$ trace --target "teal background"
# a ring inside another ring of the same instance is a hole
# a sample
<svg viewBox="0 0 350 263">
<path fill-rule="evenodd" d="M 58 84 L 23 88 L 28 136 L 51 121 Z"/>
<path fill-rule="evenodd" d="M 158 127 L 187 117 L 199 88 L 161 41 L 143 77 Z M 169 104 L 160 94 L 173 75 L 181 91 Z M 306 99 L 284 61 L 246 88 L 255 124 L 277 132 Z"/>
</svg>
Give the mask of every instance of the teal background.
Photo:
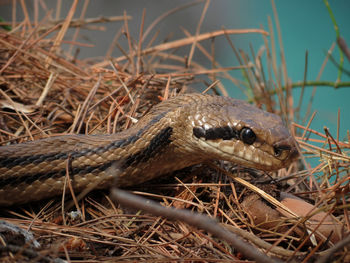
<svg viewBox="0 0 350 263">
<path fill-rule="evenodd" d="M 308 51 L 308 69 L 307 80 L 316 80 L 318 74 L 327 52 L 336 39 L 335 31 L 329 14 L 323 1 L 306 1 L 296 0 L 294 1 L 275 1 L 281 28 L 283 44 L 284 48 L 288 74 L 292 81 L 303 81 L 305 62 L 305 52 Z M 331 87 L 318 87 L 313 102 L 312 112 L 317 110 L 317 114 L 310 127 L 322 132 L 324 126 L 329 128 L 334 137 L 336 137 L 337 117 L 338 108 L 340 111 L 340 138 L 346 139 L 346 132 L 350 127 L 350 87 L 335 89 Z M 248 0 L 244 1 L 234 1 L 230 2 L 230 7 L 226 10 L 236 10 L 238 3 L 239 9 L 238 16 L 234 20 L 239 21 L 240 27 L 246 28 L 255 27 L 261 23 L 265 29 L 268 29 L 267 16 L 269 15 L 273 18 L 273 12 L 270 1 Z M 329 2 L 339 27 L 340 33 L 350 47 L 350 1 L 331 1 Z M 336 81 L 338 70 L 335 65 L 328 61 L 323 74 L 320 80 Z M 251 39 L 237 38 L 236 40 L 242 48 L 252 43 L 256 51 L 262 45 L 262 41 L 257 40 L 252 42 Z M 313 87 L 306 87 L 303 100 L 302 115 L 306 113 L 307 105 L 311 95 Z M 295 88 L 293 92 L 296 106 L 299 99 L 301 88 Z M 333 52 L 333 56 L 339 63 L 339 56 L 338 47 L 336 46 Z M 349 71 L 350 65 L 346 58 L 344 58 L 344 67 Z M 343 73 L 341 80 L 346 81 L 350 80 L 349 76 Z M 226 63 L 232 58 L 226 56 Z M 277 32 L 275 29 L 275 34 L 277 37 Z"/>
</svg>

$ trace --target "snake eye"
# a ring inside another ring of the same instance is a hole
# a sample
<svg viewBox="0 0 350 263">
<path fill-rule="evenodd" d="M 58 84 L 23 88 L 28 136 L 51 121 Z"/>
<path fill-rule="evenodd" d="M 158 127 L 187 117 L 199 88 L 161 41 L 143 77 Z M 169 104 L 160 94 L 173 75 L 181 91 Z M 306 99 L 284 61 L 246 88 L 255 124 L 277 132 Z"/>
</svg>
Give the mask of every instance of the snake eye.
<svg viewBox="0 0 350 263">
<path fill-rule="evenodd" d="M 250 145 L 254 143 L 256 139 L 256 136 L 252 129 L 246 127 L 242 129 L 240 133 L 240 137 L 243 142 Z"/>
</svg>

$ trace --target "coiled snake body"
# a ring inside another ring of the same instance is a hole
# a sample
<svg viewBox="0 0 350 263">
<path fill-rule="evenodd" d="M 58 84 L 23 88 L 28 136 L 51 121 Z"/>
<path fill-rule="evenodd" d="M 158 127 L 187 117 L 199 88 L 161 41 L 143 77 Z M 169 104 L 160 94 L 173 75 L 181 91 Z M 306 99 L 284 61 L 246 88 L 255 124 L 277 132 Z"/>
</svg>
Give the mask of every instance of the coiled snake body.
<svg viewBox="0 0 350 263">
<path fill-rule="evenodd" d="M 65 179 L 68 172 L 74 191 L 78 192 L 93 185 L 98 180 L 98 189 L 111 186 L 113 177 L 117 176 L 117 184 L 121 187 L 138 184 L 166 173 L 209 160 L 227 160 L 243 166 L 269 171 L 276 170 L 289 165 L 297 155 L 294 140 L 277 115 L 265 112 L 245 102 L 230 98 L 197 94 L 187 94 L 170 99 L 157 105 L 131 128 L 120 133 L 108 135 L 66 135 L 48 138 L 31 142 L 0 147 L 0 207 L 37 200 L 62 194 Z M 120 172 L 118 175 L 107 171 L 116 163 Z"/>
</svg>

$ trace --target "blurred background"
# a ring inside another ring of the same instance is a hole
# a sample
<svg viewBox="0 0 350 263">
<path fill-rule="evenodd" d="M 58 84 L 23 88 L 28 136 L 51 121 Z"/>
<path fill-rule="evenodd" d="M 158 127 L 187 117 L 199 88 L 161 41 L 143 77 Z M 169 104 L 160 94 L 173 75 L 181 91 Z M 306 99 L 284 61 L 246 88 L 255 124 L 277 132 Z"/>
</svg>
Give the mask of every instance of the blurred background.
<svg viewBox="0 0 350 263">
<path fill-rule="evenodd" d="M 316 80 L 328 51 L 336 41 L 336 34 L 331 18 L 324 1 L 311 1 L 296 0 L 292 1 L 276 1 L 275 3 L 280 25 L 288 75 L 292 82 L 302 81 L 304 77 L 305 65 L 305 53 L 308 52 L 308 59 L 307 80 Z M 156 26 L 148 36 L 144 43 L 149 42 L 154 35 L 158 34 L 154 43 L 184 38 L 184 29 L 194 35 L 205 5 L 205 1 L 165 0 L 120 0 L 114 1 L 93 0 L 80 2 L 74 17 L 79 18 L 81 10 L 87 5 L 85 18 L 102 16 L 106 17 L 126 14 L 132 17 L 128 22 L 130 33 L 137 41 L 139 35 L 142 13 L 145 8 L 145 29 L 149 26 L 155 19 L 172 9 L 186 4 L 195 3 L 191 6 L 169 15 Z M 263 28 L 268 31 L 268 16 L 272 18 L 278 54 L 280 50 L 278 43 L 275 18 L 270 0 L 215 0 L 210 3 L 200 29 L 200 34 L 225 28 L 232 29 Z M 329 127 L 332 134 L 336 134 L 338 109 L 340 109 L 340 139 L 346 139 L 346 132 L 350 126 L 350 87 L 335 88 L 327 86 L 319 86 L 315 91 L 311 112 L 317 111 L 316 116 L 310 127 L 321 132 L 324 126 Z M 123 25 L 123 21 L 119 22 L 104 23 L 105 30 L 93 30 L 81 29 L 77 41 L 93 45 L 92 47 L 79 47 L 77 55 L 78 59 L 97 57 L 103 57 L 111 44 L 115 35 Z M 329 3 L 339 28 L 340 34 L 350 46 L 350 2 L 346 0 L 329 1 Z M 43 18 L 47 12 L 35 10 L 34 3 L 38 1 L 42 8 L 48 10 L 55 10 L 52 14 L 53 18 L 62 18 L 66 17 L 73 1 L 45 1 L 34 0 L 26 2 L 30 18 L 34 17 L 35 12 L 39 12 L 39 18 Z M 239 64 L 227 40 L 223 36 L 215 38 L 215 57 L 222 67 L 238 66 Z M 264 43 L 260 34 L 248 34 L 244 35 L 230 35 L 235 47 L 251 55 L 251 46 L 256 54 Z M 0 1 L 0 17 L 6 21 L 11 21 L 14 14 L 13 3 L 16 3 L 15 15 L 17 21 L 22 21 L 23 15 L 20 1 Z M 335 64 L 328 60 L 320 80 L 336 82 L 338 77 L 338 70 Z M 229 92 L 230 96 L 246 100 L 246 95 L 229 80 L 221 80 Z M 315 87 L 305 87 L 301 116 L 307 111 L 307 104 Z M 209 68 L 212 63 L 206 59 L 196 50 L 193 60 Z M 298 104 L 301 88 L 293 88 L 294 106 Z M 189 54 L 191 46 L 187 46 L 173 52 L 184 56 Z M 331 56 L 339 63 L 339 46 L 335 46 Z M 127 39 L 120 37 L 119 44 L 128 51 Z M 211 40 L 200 42 L 207 50 L 211 50 Z M 238 71 L 231 71 L 232 76 L 242 80 L 242 74 Z M 343 73 L 339 79 L 343 82 L 350 81 L 349 76 Z M 350 70 L 349 61 L 344 57 L 344 69 Z M 123 54 L 116 48 L 111 56 L 117 57 Z M 73 36 L 74 30 L 65 35 L 68 39 Z M 57 2 L 61 7 L 59 13 L 56 8 Z M 280 65 L 280 56 L 278 60 Z"/>
</svg>

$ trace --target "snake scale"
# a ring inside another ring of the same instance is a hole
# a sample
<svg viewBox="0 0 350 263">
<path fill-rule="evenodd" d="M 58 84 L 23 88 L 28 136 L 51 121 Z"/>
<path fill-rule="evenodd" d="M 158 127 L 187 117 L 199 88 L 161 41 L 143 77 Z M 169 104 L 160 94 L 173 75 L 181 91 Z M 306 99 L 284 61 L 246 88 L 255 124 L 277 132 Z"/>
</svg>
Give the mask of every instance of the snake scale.
<svg viewBox="0 0 350 263">
<path fill-rule="evenodd" d="M 294 139 L 283 124 L 279 116 L 259 109 L 243 101 L 225 97 L 197 94 L 186 94 L 169 99 L 155 106 L 132 127 L 119 133 L 107 135 L 65 135 L 47 138 L 30 142 L 0 147 L 0 206 L 6 206 L 38 200 L 62 194 L 65 180 L 68 174 L 75 192 L 79 192 L 98 183 L 97 188 L 106 188 L 112 185 L 115 179 L 119 187 L 134 185 L 173 171 L 210 160 L 226 160 L 247 167 L 268 171 L 273 171 L 288 166 L 298 155 Z M 115 164 L 118 168 L 118 174 L 110 171 Z"/>
</svg>

